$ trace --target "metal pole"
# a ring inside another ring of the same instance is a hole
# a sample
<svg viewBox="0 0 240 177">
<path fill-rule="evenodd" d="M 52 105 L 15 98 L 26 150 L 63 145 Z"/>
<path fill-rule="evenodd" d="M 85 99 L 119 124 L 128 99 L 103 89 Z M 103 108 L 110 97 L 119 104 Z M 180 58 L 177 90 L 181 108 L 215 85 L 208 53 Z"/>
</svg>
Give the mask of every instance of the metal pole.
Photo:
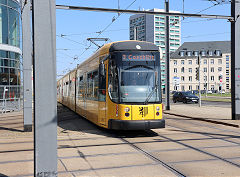
<svg viewBox="0 0 240 177">
<path fill-rule="evenodd" d="M 56 69 L 56 17 L 55 0 L 33 0 L 33 29 L 34 69 L 34 175 L 37 177 L 53 177 L 57 176 L 57 98 Z"/>
<path fill-rule="evenodd" d="M 165 59 L 166 77 L 165 87 L 166 103 L 166 110 L 170 110 L 170 89 L 169 74 L 170 66 L 168 65 L 170 65 L 169 61 L 170 63 L 170 59 L 169 42 L 169 16 L 166 16 L 165 19 L 166 32 L 165 45 L 165 50 L 166 54 L 165 52 L 166 61 Z M 169 0 L 165 0 L 165 10 L 167 14 L 169 11 Z"/>
<path fill-rule="evenodd" d="M 149 11 L 129 10 L 115 9 L 105 8 L 87 7 L 74 6 L 62 5 L 56 5 L 56 9 L 71 10 L 82 10 L 89 11 L 106 12 L 113 12 L 111 13 L 117 12 L 122 13 L 139 14 L 144 14 L 157 15 L 174 16 L 192 17 L 201 18 L 207 18 L 220 19 L 224 19 L 231 20 L 232 18 L 231 16 L 217 15 L 198 14 L 192 14 L 180 13 L 170 12 L 172 13 L 161 12 Z"/>
<path fill-rule="evenodd" d="M 231 16 L 235 19 L 231 21 L 231 92 L 232 112 L 232 120 L 240 120 L 240 62 L 239 58 L 240 54 L 240 21 L 239 17 L 240 11 L 240 3 L 236 3 L 236 0 L 232 0 L 231 3 Z"/>
<path fill-rule="evenodd" d="M 201 58 L 200 53 L 198 57 L 200 58 L 198 58 L 199 62 L 199 73 L 198 77 L 199 75 L 198 81 L 199 79 L 199 107 L 201 107 L 201 90 L 200 85 L 201 87 L 200 77 L 201 79 L 200 74 L 200 68 Z"/>
<path fill-rule="evenodd" d="M 24 127 L 24 132 L 28 132 L 32 131 L 32 46 L 31 33 L 31 29 L 30 18 L 31 20 L 30 13 L 30 8 L 31 4 L 30 0 L 24 0 L 22 4 L 22 28 L 23 38 L 22 42 L 23 52 L 23 97 L 24 95 L 23 101 Z"/>
<path fill-rule="evenodd" d="M 5 114 L 6 112 L 6 97 L 5 99 L 6 91 L 6 86 L 4 86 L 3 99 L 3 106 L 4 110 L 3 108 L 4 112 Z"/>
</svg>

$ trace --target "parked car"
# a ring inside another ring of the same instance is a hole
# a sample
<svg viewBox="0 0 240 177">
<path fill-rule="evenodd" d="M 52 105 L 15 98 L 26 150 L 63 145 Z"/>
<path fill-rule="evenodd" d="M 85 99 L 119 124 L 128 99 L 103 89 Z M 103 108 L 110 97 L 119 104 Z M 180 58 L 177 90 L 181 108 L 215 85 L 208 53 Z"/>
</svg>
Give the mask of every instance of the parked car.
<svg viewBox="0 0 240 177">
<path fill-rule="evenodd" d="M 207 92 L 208 94 L 212 94 L 213 93 L 212 90 L 208 90 Z"/>
<path fill-rule="evenodd" d="M 219 93 L 224 94 L 225 94 L 225 90 L 223 90 L 221 91 L 220 89 Z"/>
<path fill-rule="evenodd" d="M 179 102 L 187 103 L 190 102 L 198 103 L 199 99 L 198 96 L 195 95 L 190 92 L 180 91 L 182 92 L 176 92 L 173 96 L 173 101 L 174 103 Z"/>
<path fill-rule="evenodd" d="M 218 90 L 211 90 L 213 94 L 214 93 L 218 93 Z"/>
<path fill-rule="evenodd" d="M 197 90 L 192 90 L 192 93 L 196 95 L 197 94 L 199 94 L 199 91 Z"/>
</svg>

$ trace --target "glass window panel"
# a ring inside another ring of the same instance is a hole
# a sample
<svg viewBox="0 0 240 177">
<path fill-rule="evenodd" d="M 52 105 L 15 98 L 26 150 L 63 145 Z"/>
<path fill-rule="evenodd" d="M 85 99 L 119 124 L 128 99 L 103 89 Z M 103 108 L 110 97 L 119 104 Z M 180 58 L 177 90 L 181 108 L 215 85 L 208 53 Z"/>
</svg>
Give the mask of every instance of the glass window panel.
<svg viewBox="0 0 240 177">
<path fill-rule="evenodd" d="M 4 59 L 3 62 L 3 66 L 9 66 L 9 60 L 8 59 Z"/>
<path fill-rule="evenodd" d="M 0 50 L 0 57 L 3 58 L 7 58 L 7 52 L 2 50 Z"/>
<path fill-rule="evenodd" d="M 18 77 L 18 74 L 19 70 L 11 68 L 10 69 L 10 80 L 9 78 L 10 85 L 18 85 L 18 79 L 19 81 Z"/>
<path fill-rule="evenodd" d="M 8 6 L 13 7 L 11 8 L 18 9 L 19 7 L 19 6 L 16 2 L 12 0 L 8 0 Z"/>
<path fill-rule="evenodd" d="M 4 60 L 2 58 L 0 61 L 0 66 L 4 66 Z"/>
<path fill-rule="evenodd" d="M 6 6 L 0 6 L 0 43 L 7 44 L 8 44 L 8 30 L 9 32 L 8 25 L 8 10 Z"/>
<path fill-rule="evenodd" d="M 18 16 L 18 12 L 12 9 L 9 9 L 9 44 L 15 46 L 19 45 L 18 44 L 18 31 L 19 25 Z"/>
<path fill-rule="evenodd" d="M 7 0 L 0 0 L 0 4 L 8 5 L 7 4 Z"/>
<path fill-rule="evenodd" d="M 9 85 L 9 69 L 7 68 L 3 68 L 3 72 L 0 73 L 0 85 Z"/>
</svg>

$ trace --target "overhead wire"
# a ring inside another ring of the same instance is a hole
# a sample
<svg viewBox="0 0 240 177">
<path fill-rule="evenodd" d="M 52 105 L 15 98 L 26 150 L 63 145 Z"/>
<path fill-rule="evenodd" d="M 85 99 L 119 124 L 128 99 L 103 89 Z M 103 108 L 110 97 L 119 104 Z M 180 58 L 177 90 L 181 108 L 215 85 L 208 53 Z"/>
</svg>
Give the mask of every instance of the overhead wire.
<svg viewBox="0 0 240 177">
<path fill-rule="evenodd" d="M 214 2 L 213 5 L 201 10 L 195 13 L 198 14 L 212 8 L 220 4 L 220 2 L 216 1 L 218 3 L 215 4 Z M 187 19 L 191 17 L 184 17 L 182 21 L 186 20 Z M 183 2 L 184 4 L 184 1 Z M 212 1 L 211 0 L 211 2 L 212 2 Z"/>
<path fill-rule="evenodd" d="M 122 13 L 119 13 L 117 17 L 115 19 L 115 15 L 113 18 L 115 20 L 112 20 L 112 22 L 106 26 L 103 30 L 99 31 L 99 33 L 96 38 L 98 37 L 108 28 L 120 17 Z M 134 4 L 137 0 L 135 0 L 130 4 L 124 9 L 126 10 Z M 89 47 L 85 49 L 79 57 L 80 57 L 88 50 L 91 45 L 91 42 L 89 46 Z"/>
<path fill-rule="evenodd" d="M 108 28 L 120 17 L 123 13 L 119 13 L 117 17 L 115 19 L 115 15 L 113 18 L 115 20 L 111 20 L 113 21 L 105 27 L 102 31 L 100 31 L 97 37 L 98 37 Z M 134 4 L 137 0 L 135 0 L 130 4 L 124 9 L 126 10 Z"/>
</svg>

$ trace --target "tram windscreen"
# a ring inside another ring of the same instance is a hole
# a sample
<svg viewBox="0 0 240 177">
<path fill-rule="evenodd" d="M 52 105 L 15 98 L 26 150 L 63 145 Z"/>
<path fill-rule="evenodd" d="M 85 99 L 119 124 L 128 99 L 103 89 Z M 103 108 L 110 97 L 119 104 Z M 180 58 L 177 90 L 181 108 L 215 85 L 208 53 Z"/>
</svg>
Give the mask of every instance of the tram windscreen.
<svg viewBox="0 0 240 177">
<path fill-rule="evenodd" d="M 125 53 L 121 55 L 122 62 L 121 62 L 119 78 L 120 82 L 119 86 L 120 98 L 120 102 L 125 103 L 137 103 L 160 102 L 161 100 L 160 90 L 161 86 L 160 85 L 160 71 L 159 52 L 137 52 L 135 53 Z"/>
</svg>

